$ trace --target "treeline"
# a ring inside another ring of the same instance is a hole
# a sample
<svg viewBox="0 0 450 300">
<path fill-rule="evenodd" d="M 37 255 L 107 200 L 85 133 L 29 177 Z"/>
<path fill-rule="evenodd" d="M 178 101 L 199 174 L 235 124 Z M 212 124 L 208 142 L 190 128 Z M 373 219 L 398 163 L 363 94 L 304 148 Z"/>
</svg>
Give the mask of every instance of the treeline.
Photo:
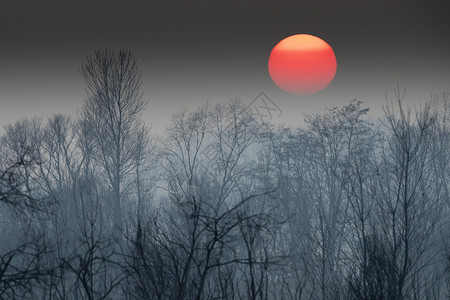
<svg viewBox="0 0 450 300">
<path fill-rule="evenodd" d="M 88 58 L 80 71 L 86 83 L 87 99 L 78 116 L 56 115 L 48 119 L 23 119 L 5 127 L 0 147 L 0 299 L 448 299 L 450 295 L 450 134 L 450 102 L 446 93 L 435 96 L 414 112 L 403 101 L 404 93 L 397 88 L 394 101 L 386 103 L 384 117 L 375 125 L 365 119 L 368 110 L 361 101 L 353 100 L 346 106 L 329 108 L 322 113 L 306 116 L 304 128 L 277 127 L 257 122 L 248 107 L 237 101 L 175 113 L 164 137 L 154 137 L 140 115 L 147 105 L 140 90 L 141 78 L 135 57 L 128 51 L 113 52 L 104 50 Z"/>
</svg>

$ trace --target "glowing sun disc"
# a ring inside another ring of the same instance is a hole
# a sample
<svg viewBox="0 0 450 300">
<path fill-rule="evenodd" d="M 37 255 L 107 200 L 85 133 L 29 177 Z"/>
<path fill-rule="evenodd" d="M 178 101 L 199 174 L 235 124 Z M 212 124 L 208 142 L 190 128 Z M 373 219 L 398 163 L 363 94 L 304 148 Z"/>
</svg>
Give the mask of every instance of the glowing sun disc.
<svg viewBox="0 0 450 300">
<path fill-rule="evenodd" d="M 268 63 L 269 74 L 276 85 L 285 91 L 293 94 L 302 95 L 310 95 L 322 90 L 328 86 L 335 77 L 337 66 L 336 58 L 333 50 L 331 46 L 321 39 L 312 35 L 304 34 L 297 34 L 286 38 L 279 42 L 273 49 L 270 55 Z"/>
</svg>

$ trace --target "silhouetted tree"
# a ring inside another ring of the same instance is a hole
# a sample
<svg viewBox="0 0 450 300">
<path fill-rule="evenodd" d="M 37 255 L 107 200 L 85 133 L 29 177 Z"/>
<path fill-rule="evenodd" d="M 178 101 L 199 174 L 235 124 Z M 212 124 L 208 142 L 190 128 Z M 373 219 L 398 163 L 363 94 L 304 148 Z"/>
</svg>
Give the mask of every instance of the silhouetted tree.
<svg viewBox="0 0 450 300">
<path fill-rule="evenodd" d="M 95 147 L 92 156 L 101 167 L 110 186 L 112 194 L 111 204 L 113 208 L 113 222 L 116 235 L 122 230 L 123 222 L 122 202 L 127 178 L 131 176 L 136 165 L 136 154 L 140 146 L 140 140 L 145 132 L 145 127 L 140 118 L 146 103 L 140 90 L 141 82 L 141 76 L 136 59 L 130 51 L 120 51 L 116 53 L 108 50 L 97 50 L 94 56 L 88 57 L 86 62 L 81 69 L 81 73 L 86 83 L 87 98 L 82 114 L 83 121 L 89 123 L 90 134 L 92 134 Z"/>
</svg>

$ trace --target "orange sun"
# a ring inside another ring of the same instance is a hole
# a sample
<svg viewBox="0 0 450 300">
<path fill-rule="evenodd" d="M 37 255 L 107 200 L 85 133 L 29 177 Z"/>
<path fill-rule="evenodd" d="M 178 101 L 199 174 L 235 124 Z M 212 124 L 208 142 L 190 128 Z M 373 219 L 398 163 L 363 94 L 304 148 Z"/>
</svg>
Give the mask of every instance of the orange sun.
<svg viewBox="0 0 450 300">
<path fill-rule="evenodd" d="M 268 63 L 269 74 L 276 85 L 285 91 L 293 94 L 302 95 L 309 95 L 324 89 L 333 79 L 336 73 L 337 65 L 335 55 L 332 48 L 324 41 L 317 37 L 306 34 L 297 34 L 286 38 L 279 42 L 273 49 L 270 55 Z"/>
</svg>

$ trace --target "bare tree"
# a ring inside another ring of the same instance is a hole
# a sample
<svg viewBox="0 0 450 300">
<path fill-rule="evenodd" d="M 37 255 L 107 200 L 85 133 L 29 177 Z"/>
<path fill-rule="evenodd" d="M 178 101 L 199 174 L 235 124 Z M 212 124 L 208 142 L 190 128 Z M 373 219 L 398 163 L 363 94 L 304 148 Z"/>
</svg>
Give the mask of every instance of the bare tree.
<svg viewBox="0 0 450 300">
<path fill-rule="evenodd" d="M 79 196 L 76 203 L 77 233 L 67 255 L 61 258 L 61 267 L 67 270 L 68 274 L 73 274 L 74 279 L 72 283 L 74 287 L 73 296 L 89 299 L 109 299 L 114 298 L 110 295 L 119 291 L 118 287 L 125 278 L 127 274 L 123 271 L 120 258 L 121 254 L 116 251 L 115 242 L 111 232 L 107 227 L 108 223 L 105 216 L 105 209 L 102 207 L 108 203 L 102 201 L 102 195 L 101 188 L 97 187 L 95 178 L 84 178 L 80 183 Z"/>
<path fill-rule="evenodd" d="M 82 114 L 83 119 L 90 124 L 90 128 L 95 144 L 95 149 L 93 156 L 104 172 L 110 186 L 112 194 L 111 202 L 114 214 L 113 223 L 116 235 L 122 230 L 123 216 L 122 207 L 125 179 L 131 175 L 135 167 L 136 152 L 139 147 L 139 136 L 138 132 L 142 132 L 143 126 L 140 115 L 147 104 L 140 90 L 141 82 L 141 76 L 137 65 L 137 61 L 133 54 L 127 51 L 120 51 L 116 53 L 106 50 L 98 50 L 93 57 L 88 57 L 86 62 L 80 71 L 86 82 L 87 99 Z"/>
<path fill-rule="evenodd" d="M 256 205 L 270 192 L 259 189 L 250 179 L 253 168 L 247 161 L 246 154 L 255 140 L 256 133 L 251 113 L 238 101 L 224 105 L 219 105 L 211 109 L 205 106 L 192 113 L 183 111 L 174 116 L 163 150 L 163 166 L 166 172 L 168 198 L 158 207 L 159 217 L 150 217 L 150 221 L 138 225 L 136 236 L 132 241 L 135 285 L 133 293 L 145 298 L 172 299 L 202 299 L 216 297 L 233 297 L 238 278 L 237 272 L 232 270 L 238 265 L 249 265 L 252 271 L 257 264 L 263 263 L 256 251 L 255 239 L 243 233 L 247 228 L 245 224 L 255 226 L 259 232 L 268 226 L 268 207 Z M 252 289 L 254 296 L 258 295 L 255 284 Z M 250 275 L 255 276 L 256 272 L 250 271 Z"/>
<path fill-rule="evenodd" d="M 37 221 L 49 206 L 47 202 L 39 197 L 32 182 L 31 174 L 38 163 L 35 158 L 34 144 L 30 141 L 31 137 L 26 134 L 30 129 L 36 129 L 31 122 L 24 120 L 7 128 L 7 134 L 2 139 L 3 144 L 2 151 L 3 155 L 0 159 L 0 268 L 0 294 L 2 299 L 22 299 L 34 295 L 36 287 L 47 272 L 46 268 L 41 262 L 48 250 L 46 246 Z"/>
<path fill-rule="evenodd" d="M 0 143 L 0 299 L 7 299 L 249 299 L 441 299 L 449 295 L 450 279 L 449 165 L 450 107 L 447 93 L 440 94 L 415 113 L 403 103 L 404 93 L 396 89 L 396 100 L 385 107 L 384 127 L 376 128 L 364 118 L 368 110 L 357 99 L 342 107 L 332 107 L 319 114 L 306 115 L 306 128 L 286 128 L 257 123 L 250 110 L 237 100 L 214 106 L 205 105 L 191 112 L 182 111 L 174 115 L 166 136 L 157 144 L 140 118 L 146 104 L 140 91 L 140 75 L 134 55 L 126 51 L 113 52 L 104 50 L 88 58 L 81 71 L 87 86 L 87 98 L 78 120 L 59 114 L 47 119 L 24 119 L 6 127 Z"/>
<path fill-rule="evenodd" d="M 435 119 L 431 112 L 429 103 L 413 117 L 410 109 L 406 108 L 403 103 L 405 92 L 397 88 L 395 92 L 398 106 L 398 117 L 394 112 L 392 103 L 385 110 L 390 135 L 387 140 L 377 172 L 378 189 L 377 194 L 377 208 L 375 228 L 381 237 L 379 244 L 383 245 L 388 255 L 385 259 L 391 271 L 387 294 L 390 299 L 411 299 L 432 298 L 423 288 L 423 283 L 430 274 L 424 275 L 429 266 L 429 251 L 434 252 L 435 248 L 433 238 L 440 215 L 441 206 L 439 196 L 432 187 L 434 181 L 431 170 L 431 132 Z"/>
<path fill-rule="evenodd" d="M 309 223 L 310 229 L 305 232 L 308 236 L 309 242 L 308 251 L 304 253 L 307 257 L 305 267 L 308 271 L 313 286 L 309 288 L 323 299 L 333 298 L 338 300 L 342 295 L 342 278 L 337 274 L 342 274 L 345 267 L 344 260 L 345 241 L 347 232 L 346 226 L 349 218 L 349 203 L 345 196 L 345 190 L 341 180 L 344 170 L 357 153 L 359 144 L 364 142 L 363 134 L 367 125 L 362 119 L 369 109 L 361 107 L 362 101 L 353 100 L 348 105 L 341 107 L 335 107 L 328 109 L 322 114 L 308 115 L 305 120 L 308 126 L 301 143 L 305 144 L 306 170 L 297 180 L 305 181 L 303 189 L 312 203 L 309 209 L 310 218 Z"/>
<path fill-rule="evenodd" d="M 21 207 L 23 213 L 26 213 L 25 208 L 31 205 L 29 213 L 36 213 L 38 208 L 42 205 L 42 210 L 46 209 L 43 195 L 46 193 L 40 190 L 40 185 L 36 179 L 36 173 L 42 161 L 41 153 L 42 135 L 42 120 L 37 118 L 32 119 L 23 119 L 5 127 L 6 134 L 2 138 L 2 152 L 3 172 L 2 181 L 8 180 L 6 189 L 13 188 L 11 192 L 20 194 L 21 203 L 25 205 L 27 198 L 36 200 L 32 205 L 29 201 L 27 205 Z M 6 197 L 9 201 L 13 199 L 12 197 Z M 36 199 L 40 199 L 41 203 L 37 203 Z"/>
</svg>

